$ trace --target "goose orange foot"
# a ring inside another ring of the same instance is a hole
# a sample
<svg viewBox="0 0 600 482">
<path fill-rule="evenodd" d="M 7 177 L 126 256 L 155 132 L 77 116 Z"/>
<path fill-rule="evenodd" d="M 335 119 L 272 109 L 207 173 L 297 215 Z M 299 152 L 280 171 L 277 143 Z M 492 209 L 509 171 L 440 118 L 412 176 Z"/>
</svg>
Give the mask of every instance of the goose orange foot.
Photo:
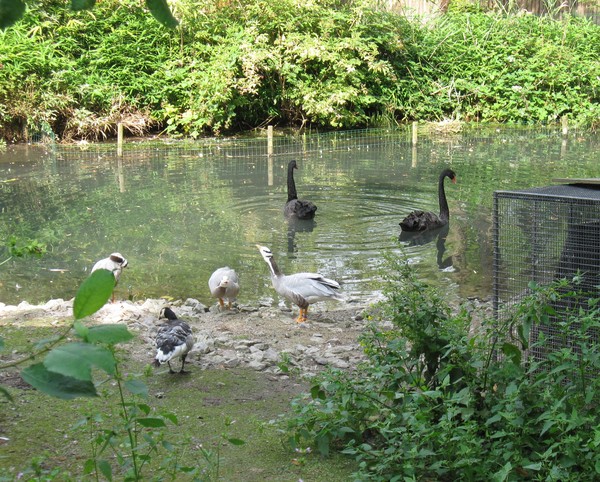
<svg viewBox="0 0 600 482">
<path fill-rule="evenodd" d="M 297 323 L 307 322 L 307 308 L 300 308 L 299 314 L 297 319 L 296 320 Z"/>
</svg>

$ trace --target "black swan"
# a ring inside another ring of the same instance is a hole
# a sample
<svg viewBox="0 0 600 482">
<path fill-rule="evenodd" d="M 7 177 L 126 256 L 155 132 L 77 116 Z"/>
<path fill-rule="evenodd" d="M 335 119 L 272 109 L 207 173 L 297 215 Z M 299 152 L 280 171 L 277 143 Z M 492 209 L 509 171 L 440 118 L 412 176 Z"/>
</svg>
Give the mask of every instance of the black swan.
<svg viewBox="0 0 600 482">
<path fill-rule="evenodd" d="M 447 224 L 449 220 L 449 210 L 445 193 L 444 184 L 444 180 L 447 176 L 454 183 L 456 183 L 456 175 L 451 169 L 445 169 L 440 175 L 438 185 L 438 191 L 440 212 L 439 216 L 432 212 L 426 212 L 419 210 L 411 212 L 403 221 L 399 223 L 403 231 L 415 232 L 439 228 Z"/>
<path fill-rule="evenodd" d="M 298 199 L 293 175 L 293 170 L 298 168 L 295 160 L 291 160 L 288 165 L 288 175 L 287 179 L 288 199 L 284 208 L 284 214 L 288 217 L 294 217 L 298 219 L 310 219 L 314 218 L 317 209 L 316 205 L 309 201 L 301 200 Z"/>
</svg>

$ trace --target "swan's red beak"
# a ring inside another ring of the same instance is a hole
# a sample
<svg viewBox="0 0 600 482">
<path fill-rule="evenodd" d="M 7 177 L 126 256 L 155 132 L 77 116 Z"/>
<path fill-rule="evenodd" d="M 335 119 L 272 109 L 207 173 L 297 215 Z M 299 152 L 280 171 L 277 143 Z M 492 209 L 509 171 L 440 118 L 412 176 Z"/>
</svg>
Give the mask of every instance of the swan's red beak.
<svg viewBox="0 0 600 482">
<path fill-rule="evenodd" d="M 457 180 L 456 176 L 452 178 L 452 183 L 456 183 L 457 181 Z"/>
</svg>

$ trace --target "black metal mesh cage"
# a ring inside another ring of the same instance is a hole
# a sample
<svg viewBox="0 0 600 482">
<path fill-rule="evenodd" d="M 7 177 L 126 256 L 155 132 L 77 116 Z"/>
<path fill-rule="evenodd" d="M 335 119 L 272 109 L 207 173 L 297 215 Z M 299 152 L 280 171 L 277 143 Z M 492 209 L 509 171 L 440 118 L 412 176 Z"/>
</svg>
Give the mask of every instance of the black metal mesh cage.
<svg viewBox="0 0 600 482">
<path fill-rule="evenodd" d="M 563 278 L 571 279 L 578 274 L 582 282 L 577 288 L 586 293 L 582 298 L 564 298 L 553 306 L 558 313 L 557 318 L 569 308 L 577 307 L 579 300 L 600 296 L 600 185 L 586 184 L 582 185 L 560 185 L 517 191 L 498 191 L 494 193 L 493 230 L 494 234 L 493 296 L 495 314 L 497 319 L 509 316 L 511 307 L 529 293 L 529 283 L 533 281 L 540 285 L 546 285 Z M 533 328 L 532 337 L 536 339 L 543 330 L 547 349 L 561 348 L 570 341 L 559 335 L 553 324 L 556 319 L 546 326 Z M 531 353 L 538 357 L 544 355 L 534 346 Z M 590 333 L 592 337 L 600 343 L 599 333 Z"/>
</svg>

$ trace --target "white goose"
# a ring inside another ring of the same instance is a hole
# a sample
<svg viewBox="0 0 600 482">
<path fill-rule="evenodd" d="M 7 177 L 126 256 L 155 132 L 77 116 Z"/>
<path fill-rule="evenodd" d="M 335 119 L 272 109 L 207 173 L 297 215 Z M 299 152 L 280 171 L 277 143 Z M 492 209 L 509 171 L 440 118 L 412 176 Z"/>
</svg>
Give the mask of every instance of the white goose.
<svg viewBox="0 0 600 482">
<path fill-rule="evenodd" d="M 156 340 L 157 351 L 154 363 L 157 367 L 166 362 L 169 367 L 169 373 L 175 373 L 170 365 L 170 361 L 175 358 L 181 358 L 182 364 L 179 373 L 185 373 L 184 368 L 186 357 L 193 346 L 194 342 L 191 328 L 185 321 L 178 319 L 176 315 L 169 307 L 165 307 L 160 311 L 159 319 L 167 318 L 167 323 L 161 326 L 157 333 Z"/>
<path fill-rule="evenodd" d="M 99 269 L 105 269 L 112 272 L 114 276 L 115 280 L 115 288 L 118 283 L 123 269 L 128 266 L 128 262 L 121 253 L 115 252 L 117 253 L 113 253 L 108 257 L 103 259 L 96 262 L 92 268 L 91 273 Z M 112 297 L 112 302 L 114 302 L 114 291 Z"/>
<path fill-rule="evenodd" d="M 268 264 L 271 271 L 271 278 L 274 289 L 282 296 L 297 305 L 300 310 L 298 317 L 296 321 L 300 323 L 307 320 L 307 312 L 309 305 L 321 300 L 334 299 L 342 299 L 339 292 L 340 286 L 338 282 L 324 277 L 320 274 L 314 273 L 298 273 L 290 275 L 284 275 L 278 267 L 274 259 L 273 254 L 269 248 L 264 246 L 256 245 L 266 263 Z"/>
<path fill-rule="evenodd" d="M 222 267 L 214 271 L 210 277 L 208 283 L 210 291 L 212 296 L 218 299 L 221 309 L 225 308 L 223 298 L 228 298 L 228 309 L 232 308 L 232 302 L 236 300 L 238 294 L 240 289 L 239 278 L 235 270 L 228 267 Z"/>
</svg>

